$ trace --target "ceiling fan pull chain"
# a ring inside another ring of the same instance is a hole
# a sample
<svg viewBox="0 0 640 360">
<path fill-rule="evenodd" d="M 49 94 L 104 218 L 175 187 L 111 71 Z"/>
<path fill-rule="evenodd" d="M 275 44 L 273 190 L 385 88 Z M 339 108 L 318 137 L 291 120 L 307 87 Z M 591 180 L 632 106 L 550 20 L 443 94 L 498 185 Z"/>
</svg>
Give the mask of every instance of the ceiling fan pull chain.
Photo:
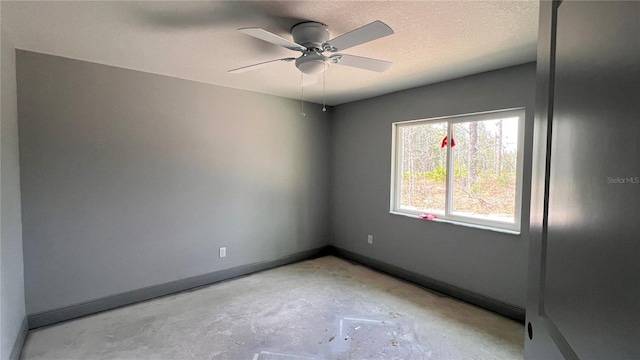
<svg viewBox="0 0 640 360">
<path fill-rule="evenodd" d="M 328 111 L 326 109 L 326 72 L 328 71 L 324 71 L 323 74 L 323 106 L 322 111 L 324 112 Z"/>
<path fill-rule="evenodd" d="M 300 81 L 301 89 L 301 114 L 303 117 L 307 115 L 304 112 L 304 93 L 303 78 L 303 74 L 301 71 L 301 83 Z"/>
</svg>

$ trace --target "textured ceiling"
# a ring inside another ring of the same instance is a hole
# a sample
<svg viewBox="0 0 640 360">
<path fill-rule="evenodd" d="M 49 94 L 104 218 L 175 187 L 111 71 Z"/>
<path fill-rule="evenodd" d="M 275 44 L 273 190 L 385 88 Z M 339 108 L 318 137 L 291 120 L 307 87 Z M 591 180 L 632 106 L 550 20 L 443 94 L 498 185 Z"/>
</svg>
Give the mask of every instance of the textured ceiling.
<svg viewBox="0 0 640 360">
<path fill-rule="evenodd" d="M 91 2 L 77 1 L 15 2 L 1 1 L 2 31 L 11 38 L 17 48 L 224 86 L 301 99 L 300 73 L 292 63 L 279 62 L 256 70 L 239 74 L 227 74 L 227 70 L 264 61 L 287 57 L 297 57 L 298 53 L 252 38 L 236 30 L 242 27 L 259 27 L 291 40 L 290 27 L 299 22 L 309 20 L 325 23 L 329 26 L 332 38 L 376 20 L 381 20 L 394 29 L 396 34 L 349 49 L 343 53 L 380 59 L 393 62 L 389 71 L 379 73 L 343 66 L 331 66 L 326 72 L 326 103 L 334 105 L 490 70 L 534 61 L 536 54 L 538 7 L 537 1 L 365 1 L 254 1 L 176 2 L 154 1 L 128 2 Z M 323 82 L 321 76 L 318 83 L 304 88 L 304 100 L 323 103 Z"/>
</svg>

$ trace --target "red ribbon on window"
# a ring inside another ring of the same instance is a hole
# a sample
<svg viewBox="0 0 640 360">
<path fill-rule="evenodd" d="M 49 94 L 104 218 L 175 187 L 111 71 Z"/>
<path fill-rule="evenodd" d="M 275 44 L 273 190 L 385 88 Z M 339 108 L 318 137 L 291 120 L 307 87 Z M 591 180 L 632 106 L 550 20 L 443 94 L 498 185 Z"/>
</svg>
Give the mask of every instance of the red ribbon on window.
<svg viewBox="0 0 640 360">
<path fill-rule="evenodd" d="M 447 144 L 447 140 L 448 136 L 445 136 L 443 140 L 442 141 L 441 148 L 444 148 Z M 454 147 L 456 145 L 455 141 L 456 140 L 452 138 L 451 146 Z"/>
</svg>

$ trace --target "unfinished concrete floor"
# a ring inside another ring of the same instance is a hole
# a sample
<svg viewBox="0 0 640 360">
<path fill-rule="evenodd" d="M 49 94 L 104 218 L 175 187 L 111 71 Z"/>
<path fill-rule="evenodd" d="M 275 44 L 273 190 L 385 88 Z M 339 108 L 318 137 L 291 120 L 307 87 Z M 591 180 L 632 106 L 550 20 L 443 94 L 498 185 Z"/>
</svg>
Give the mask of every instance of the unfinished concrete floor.
<svg viewBox="0 0 640 360">
<path fill-rule="evenodd" d="M 521 324 L 496 314 L 332 256 L 328 256 L 277 268 L 190 291 L 164 297 L 54 325 L 29 332 L 21 359 L 235 359 L 261 360 L 270 359 L 509 359 L 522 358 L 524 331 Z"/>
</svg>

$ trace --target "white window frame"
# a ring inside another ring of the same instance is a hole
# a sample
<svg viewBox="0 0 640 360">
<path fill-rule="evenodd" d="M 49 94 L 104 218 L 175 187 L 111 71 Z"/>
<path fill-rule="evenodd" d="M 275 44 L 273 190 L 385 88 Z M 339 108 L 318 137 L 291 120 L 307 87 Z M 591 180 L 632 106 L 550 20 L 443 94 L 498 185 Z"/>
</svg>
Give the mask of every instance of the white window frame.
<svg viewBox="0 0 640 360">
<path fill-rule="evenodd" d="M 453 205 L 452 191 L 454 179 L 453 172 L 448 170 L 454 168 L 454 160 L 451 154 L 451 141 L 447 142 L 446 204 L 444 214 L 434 214 L 438 217 L 434 221 L 447 222 L 462 225 L 510 233 L 519 234 L 521 229 L 522 197 L 524 141 L 525 108 L 507 109 L 464 114 L 396 122 L 392 123 L 392 145 L 390 203 L 390 213 L 418 218 L 423 211 L 401 208 L 400 204 L 401 198 L 400 194 L 402 181 L 401 157 L 402 153 L 398 148 L 402 143 L 398 129 L 405 126 L 412 126 L 430 123 L 447 122 L 447 139 L 451 139 L 453 124 L 464 122 L 479 121 L 518 117 L 518 136 L 516 178 L 515 211 L 514 223 L 510 223 L 483 218 L 458 215 L 451 212 Z"/>
</svg>

